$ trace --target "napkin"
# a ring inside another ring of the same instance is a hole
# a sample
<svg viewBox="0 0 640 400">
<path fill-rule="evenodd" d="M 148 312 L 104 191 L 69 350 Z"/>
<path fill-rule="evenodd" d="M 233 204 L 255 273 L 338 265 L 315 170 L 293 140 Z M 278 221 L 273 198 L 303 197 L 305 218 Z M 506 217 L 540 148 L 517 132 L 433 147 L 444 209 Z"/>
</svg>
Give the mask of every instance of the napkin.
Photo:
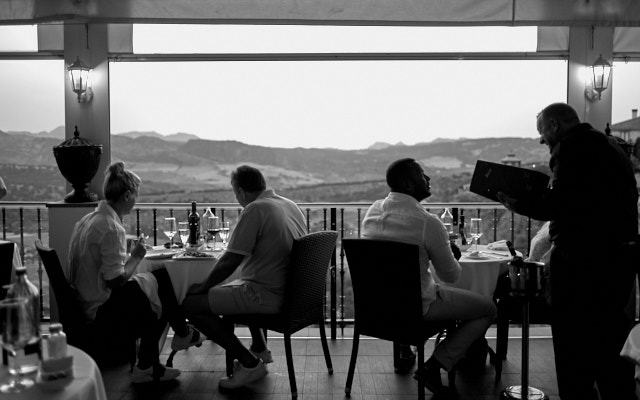
<svg viewBox="0 0 640 400">
<path fill-rule="evenodd" d="M 488 244 L 487 247 L 488 250 L 503 251 L 509 251 L 508 246 L 507 248 L 506 240 L 502 240 L 494 242 Z"/>
</svg>

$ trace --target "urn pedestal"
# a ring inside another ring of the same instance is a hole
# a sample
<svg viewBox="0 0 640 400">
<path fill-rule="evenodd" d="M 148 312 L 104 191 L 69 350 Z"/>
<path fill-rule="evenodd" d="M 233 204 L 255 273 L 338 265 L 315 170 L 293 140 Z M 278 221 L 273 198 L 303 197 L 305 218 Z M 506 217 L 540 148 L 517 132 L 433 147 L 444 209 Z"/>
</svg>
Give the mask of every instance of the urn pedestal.
<svg viewBox="0 0 640 400">
<path fill-rule="evenodd" d="M 79 203 L 97 201 L 98 199 L 97 194 L 89 190 L 88 185 L 95 175 L 98 169 L 102 152 L 102 145 L 95 145 L 88 140 L 80 137 L 76 126 L 74 132 L 74 137 L 66 140 L 59 145 L 53 147 L 53 151 L 59 170 L 65 178 L 72 186 L 74 189 L 63 198 L 66 203 Z"/>
</svg>

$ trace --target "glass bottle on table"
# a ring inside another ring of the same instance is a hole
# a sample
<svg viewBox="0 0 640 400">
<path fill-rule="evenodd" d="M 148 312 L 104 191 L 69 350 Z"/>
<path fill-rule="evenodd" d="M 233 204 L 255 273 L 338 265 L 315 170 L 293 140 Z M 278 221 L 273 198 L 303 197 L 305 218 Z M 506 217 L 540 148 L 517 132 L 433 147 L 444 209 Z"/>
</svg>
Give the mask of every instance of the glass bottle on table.
<svg viewBox="0 0 640 400">
<path fill-rule="evenodd" d="M 28 374 L 37 371 L 41 357 L 40 326 L 40 313 L 39 292 L 37 287 L 27 278 L 27 268 L 23 266 L 15 269 L 16 277 L 16 282 L 9 287 L 6 298 L 8 299 L 23 298 L 27 299 L 27 305 L 31 318 L 30 320 L 36 333 L 34 337 L 29 340 L 29 342 L 15 352 L 14 357 L 14 366 L 19 369 L 21 374 Z"/>
<path fill-rule="evenodd" d="M 0 344 L 4 350 L 8 351 L 9 357 L 8 370 L 11 377 L 8 383 L 3 383 L 0 387 L 0 393 L 18 393 L 34 385 L 34 380 L 23 377 L 26 373 L 35 372 L 38 368 L 37 364 L 35 370 L 29 371 L 22 366 L 18 361 L 19 355 L 24 352 L 24 347 L 31 343 L 37 338 L 39 342 L 39 336 L 37 328 L 38 324 L 34 324 L 33 312 L 28 299 L 24 297 L 17 297 L 15 298 L 6 298 L 0 302 Z"/>
<path fill-rule="evenodd" d="M 214 238 L 210 232 L 210 218 L 215 216 L 211 209 L 208 207 L 202 217 L 203 224 L 202 235 L 204 236 L 204 240 L 205 248 L 212 249 L 209 244 Z M 215 241 L 214 244 L 215 246 Z"/>
<path fill-rule="evenodd" d="M 220 230 L 220 222 L 218 217 L 214 215 L 210 217 L 209 217 L 207 222 L 208 226 L 207 231 L 210 236 L 211 234 L 213 245 L 212 250 L 215 250 L 216 242 L 216 236 L 219 234 Z"/>
<path fill-rule="evenodd" d="M 197 211 L 197 205 L 194 200 L 191 204 L 191 211 L 188 216 L 189 230 L 189 246 L 196 248 L 198 244 L 199 235 L 200 227 L 200 219 L 199 215 Z"/>
<path fill-rule="evenodd" d="M 441 216 L 441 220 L 444 225 L 447 232 L 450 235 L 454 234 L 453 225 L 453 216 L 449 209 L 450 208 L 445 208 L 444 211 Z"/>
</svg>

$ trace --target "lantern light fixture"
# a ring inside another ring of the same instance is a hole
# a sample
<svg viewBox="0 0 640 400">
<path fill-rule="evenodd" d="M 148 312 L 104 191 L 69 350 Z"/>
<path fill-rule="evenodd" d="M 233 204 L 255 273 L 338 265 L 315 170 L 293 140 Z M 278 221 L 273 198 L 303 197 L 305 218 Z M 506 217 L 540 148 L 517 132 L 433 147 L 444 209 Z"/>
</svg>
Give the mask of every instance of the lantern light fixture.
<svg viewBox="0 0 640 400">
<path fill-rule="evenodd" d="M 609 83 L 612 67 L 612 65 L 600 55 L 589 68 L 591 73 L 592 82 L 592 89 L 598 94 L 598 98 L 600 101 L 602 92 L 607 89 Z"/>
<path fill-rule="evenodd" d="M 68 67 L 68 70 L 72 86 L 72 90 L 77 94 L 78 102 L 90 102 L 93 95 L 90 84 L 91 68 L 83 62 L 82 62 L 78 56 L 75 61 Z"/>
</svg>

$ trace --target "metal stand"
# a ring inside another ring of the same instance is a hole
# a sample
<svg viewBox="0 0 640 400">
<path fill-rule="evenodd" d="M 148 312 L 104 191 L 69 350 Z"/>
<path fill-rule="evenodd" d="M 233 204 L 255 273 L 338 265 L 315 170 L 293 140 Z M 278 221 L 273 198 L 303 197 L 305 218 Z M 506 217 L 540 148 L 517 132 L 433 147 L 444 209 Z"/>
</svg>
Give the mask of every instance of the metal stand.
<svg viewBox="0 0 640 400">
<path fill-rule="evenodd" d="M 523 297 L 523 303 L 522 338 L 522 351 L 521 384 L 507 387 L 501 393 L 501 399 L 544 400 L 548 400 L 548 397 L 540 390 L 528 385 L 528 368 L 529 346 L 529 295 L 525 294 Z"/>
</svg>

